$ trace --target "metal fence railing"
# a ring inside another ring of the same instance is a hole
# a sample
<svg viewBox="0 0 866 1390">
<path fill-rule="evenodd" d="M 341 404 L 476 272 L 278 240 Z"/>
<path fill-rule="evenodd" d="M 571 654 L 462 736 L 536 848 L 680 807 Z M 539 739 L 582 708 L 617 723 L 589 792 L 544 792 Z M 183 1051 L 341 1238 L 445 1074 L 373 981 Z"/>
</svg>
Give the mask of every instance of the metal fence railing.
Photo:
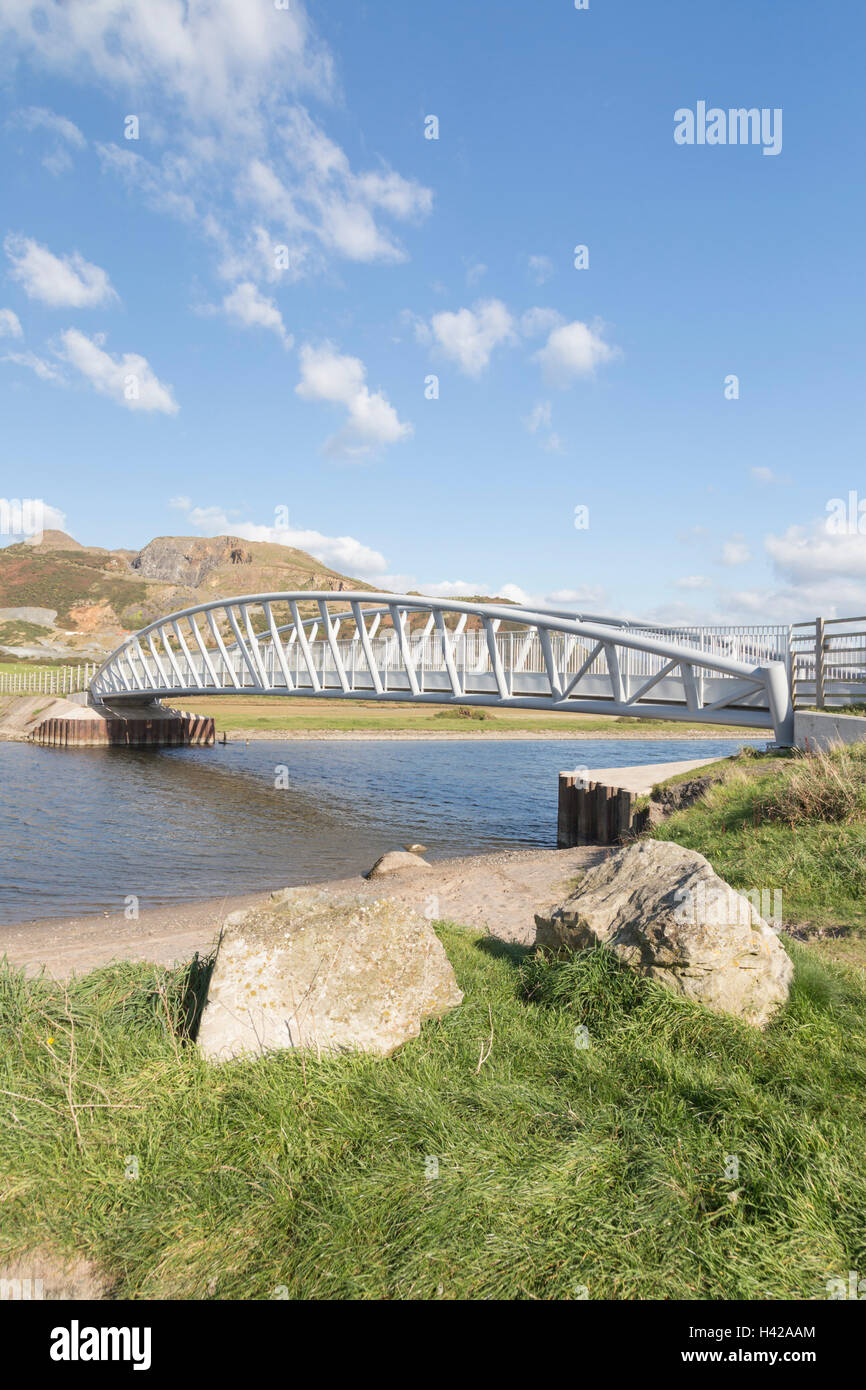
<svg viewBox="0 0 866 1390">
<path fill-rule="evenodd" d="M 0 673 L 0 695 L 9 694 L 45 694 L 62 695 L 85 690 L 98 669 L 97 663 L 84 663 L 76 666 L 56 667 L 44 667 L 30 671 Z"/>
<path fill-rule="evenodd" d="M 791 648 L 791 675 L 792 697 L 795 708 L 814 707 L 820 709 L 838 707 L 853 703 L 866 703 L 866 617 L 828 619 L 818 618 L 809 622 L 795 624 L 792 629 Z"/>
</svg>

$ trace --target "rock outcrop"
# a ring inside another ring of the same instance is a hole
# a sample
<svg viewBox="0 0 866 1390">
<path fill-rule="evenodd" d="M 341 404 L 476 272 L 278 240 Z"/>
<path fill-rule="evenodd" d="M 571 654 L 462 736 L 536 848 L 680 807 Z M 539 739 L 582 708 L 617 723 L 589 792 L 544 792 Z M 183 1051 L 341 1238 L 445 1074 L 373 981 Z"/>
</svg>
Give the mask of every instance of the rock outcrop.
<svg viewBox="0 0 866 1390">
<path fill-rule="evenodd" d="M 430 869 L 430 864 L 417 853 L 409 851 L 390 851 L 381 856 L 364 876 L 370 879 L 409 869 Z"/>
<path fill-rule="evenodd" d="M 214 1061 L 296 1047 L 326 1052 L 357 1050 L 387 1055 L 418 1034 L 423 1019 L 442 1016 L 461 1003 L 463 997 L 442 945 L 425 918 L 398 903 L 341 898 L 323 890 L 289 889 L 272 895 L 270 904 L 230 915 L 225 921 L 197 1042 L 206 1057 Z"/>
<path fill-rule="evenodd" d="M 672 842 L 647 840 L 618 851 L 587 873 L 574 892 L 549 916 L 536 915 L 537 943 L 548 947 L 581 949 L 601 944 L 612 950 L 627 967 L 654 979 L 676 993 L 763 1027 L 787 999 L 794 968 L 775 934 L 749 901 L 720 878 L 702 855 Z"/>
<path fill-rule="evenodd" d="M 236 537 L 224 536 L 211 538 L 167 537 L 156 537 L 130 561 L 131 567 L 146 578 L 172 584 L 198 587 L 210 571 L 227 564 L 251 564 L 252 555 L 245 542 Z"/>
</svg>

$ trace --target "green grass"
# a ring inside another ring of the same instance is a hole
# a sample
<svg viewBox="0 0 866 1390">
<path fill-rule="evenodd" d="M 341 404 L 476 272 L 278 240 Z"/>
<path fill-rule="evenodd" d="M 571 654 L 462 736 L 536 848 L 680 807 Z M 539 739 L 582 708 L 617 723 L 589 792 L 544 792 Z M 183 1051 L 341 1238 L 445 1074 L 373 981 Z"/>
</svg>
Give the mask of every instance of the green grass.
<svg viewBox="0 0 866 1390">
<path fill-rule="evenodd" d="M 716 1015 L 621 970 L 607 952 L 585 952 L 563 961 L 531 957 L 455 927 L 438 928 L 466 996 L 463 1005 L 388 1059 L 290 1054 L 210 1067 L 184 1038 L 190 987 L 202 973 L 122 964 L 77 979 L 68 987 L 0 971 L 2 1233 L 0 1257 L 39 1247 L 90 1256 L 112 1277 L 119 1297 L 268 1299 L 284 1289 L 290 1298 L 552 1298 L 635 1299 L 827 1298 L 826 1280 L 866 1266 L 866 1168 L 862 1162 L 866 1087 L 866 994 L 859 976 L 793 945 L 797 979 L 788 1005 L 765 1033 Z M 574 1045 L 578 1026 L 588 1029 L 589 1048 Z M 124 1176 L 132 1156 L 139 1161 L 138 1179 Z M 738 1156 L 739 1177 L 728 1177 L 730 1155 Z"/>
<path fill-rule="evenodd" d="M 520 732 L 594 733 L 614 735 L 632 732 L 650 737 L 670 734 L 682 738 L 696 734 L 706 738 L 742 738 L 742 730 L 724 726 L 694 729 L 677 722 L 606 716 L 572 715 L 529 711 L 481 710 L 471 707 L 471 717 L 448 708 L 369 702 L 313 701 L 300 697 L 217 696 L 205 699 L 184 697 L 179 703 L 192 713 L 214 716 L 218 731 L 311 732 L 341 731 L 346 732 L 461 732 L 474 734 Z"/>
<path fill-rule="evenodd" d="M 702 800 L 670 817 L 652 832 L 656 838 L 674 841 L 702 852 L 721 876 L 738 889 L 781 890 L 783 918 L 787 926 L 803 923 L 860 930 L 866 923 L 866 743 L 831 754 L 825 759 L 748 752 L 728 762 L 723 780 L 710 787 Z M 850 798 L 839 798 L 834 769 L 840 769 Z M 827 819 L 827 803 L 838 808 L 838 817 Z"/>
</svg>

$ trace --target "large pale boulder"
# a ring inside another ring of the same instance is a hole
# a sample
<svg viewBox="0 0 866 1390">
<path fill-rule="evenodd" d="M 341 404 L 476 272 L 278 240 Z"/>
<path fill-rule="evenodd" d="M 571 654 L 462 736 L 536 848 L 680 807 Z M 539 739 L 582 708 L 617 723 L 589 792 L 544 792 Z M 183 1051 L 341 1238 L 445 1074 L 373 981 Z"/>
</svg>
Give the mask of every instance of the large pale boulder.
<svg viewBox="0 0 866 1390">
<path fill-rule="evenodd" d="M 389 851 L 380 857 L 366 874 L 366 878 L 370 879 L 409 869 L 430 869 L 431 865 L 416 852 L 402 851 Z"/>
<path fill-rule="evenodd" d="M 672 842 L 646 840 L 616 852 L 587 873 L 571 896 L 549 915 L 536 915 L 537 942 L 545 947 L 583 949 L 600 943 L 612 950 L 625 965 L 716 1011 L 729 1013 L 762 1027 L 786 1000 L 794 970 L 773 931 L 748 899 L 719 878 L 703 855 Z"/>
<path fill-rule="evenodd" d="M 274 894 L 267 905 L 232 914 L 225 922 L 197 1040 L 204 1055 L 214 1061 L 273 1050 L 299 1047 L 325 1051 L 361 1050 L 386 1055 L 419 1034 L 422 1020 L 443 1015 L 461 1003 L 463 997 L 441 943 L 426 918 L 392 902 L 341 898 L 322 890 L 290 889 Z"/>
</svg>

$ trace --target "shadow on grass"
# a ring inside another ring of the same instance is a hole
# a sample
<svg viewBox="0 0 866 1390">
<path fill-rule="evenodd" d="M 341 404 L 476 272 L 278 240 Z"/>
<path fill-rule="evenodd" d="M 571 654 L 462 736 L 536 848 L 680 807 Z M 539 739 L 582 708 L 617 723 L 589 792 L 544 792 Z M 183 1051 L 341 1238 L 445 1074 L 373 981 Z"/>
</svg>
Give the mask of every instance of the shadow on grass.
<svg viewBox="0 0 866 1390">
<path fill-rule="evenodd" d="M 185 1041 L 195 1042 L 199 1029 L 201 1018 L 207 999 L 209 985 L 216 958 L 216 952 L 203 956 L 196 953 L 184 972 L 177 977 L 173 989 L 174 1017 L 173 1022 L 176 1036 Z"/>
<path fill-rule="evenodd" d="M 505 960 L 519 970 L 525 961 L 535 953 L 535 947 L 506 942 L 491 936 L 481 938 L 475 942 L 475 948 L 494 959 Z"/>
</svg>

